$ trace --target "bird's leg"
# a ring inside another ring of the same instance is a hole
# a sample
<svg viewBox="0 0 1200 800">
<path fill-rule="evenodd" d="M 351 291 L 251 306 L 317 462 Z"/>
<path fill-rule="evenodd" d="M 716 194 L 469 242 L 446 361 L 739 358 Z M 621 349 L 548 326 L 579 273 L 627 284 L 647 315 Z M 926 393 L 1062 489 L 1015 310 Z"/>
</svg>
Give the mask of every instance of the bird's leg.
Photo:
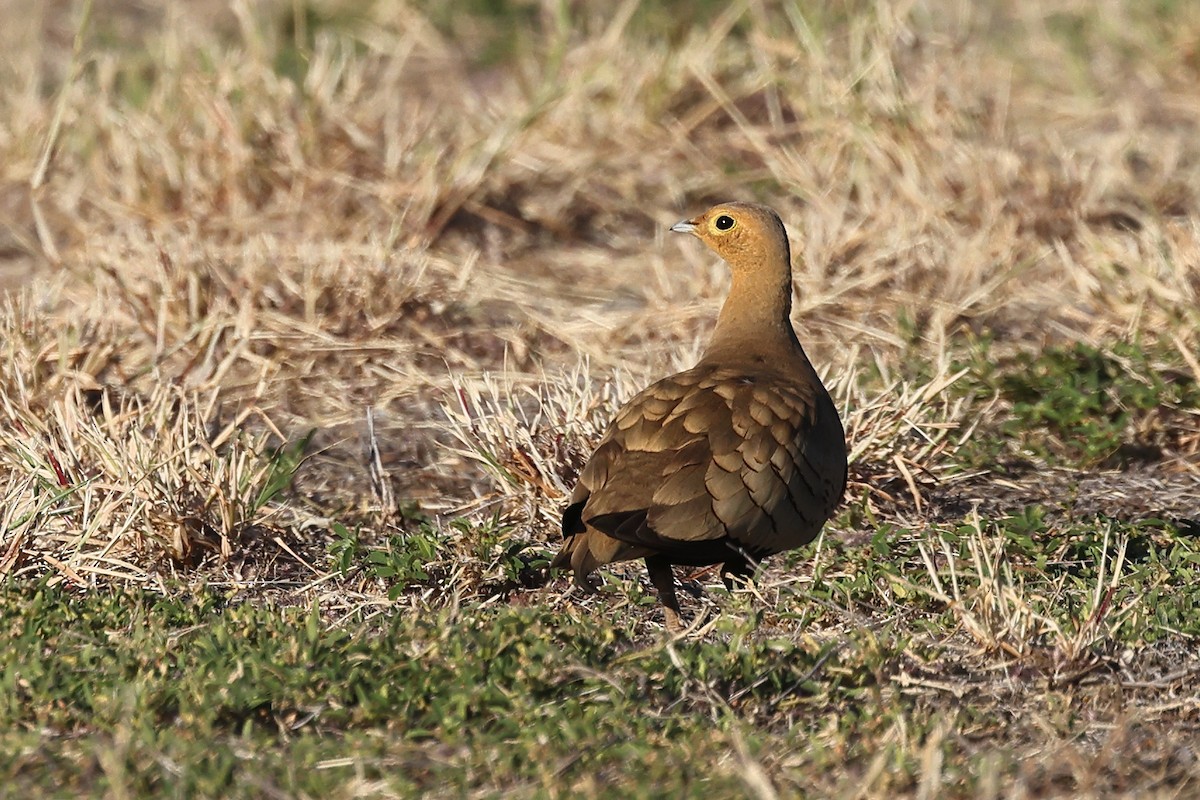
<svg viewBox="0 0 1200 800">
<path fill-rule="evenodd" d="M 733 591 L 735 580 L 744 583 L 754 572 L 757 565 L 745 554 L 739 552 L 724 563 L 721 569 L 721 577 L 728 591 Z"/>
<path fill-rule="evenodd" d="M 660 556 L 647 556 L 645 562 L 649 577 L 656 590 L 664 610 L 665 623 L 668 630 L 676 632 L 682 629 L 680 610 L 675 590 L 675 581 L 670 561 Z"/>
</svg>

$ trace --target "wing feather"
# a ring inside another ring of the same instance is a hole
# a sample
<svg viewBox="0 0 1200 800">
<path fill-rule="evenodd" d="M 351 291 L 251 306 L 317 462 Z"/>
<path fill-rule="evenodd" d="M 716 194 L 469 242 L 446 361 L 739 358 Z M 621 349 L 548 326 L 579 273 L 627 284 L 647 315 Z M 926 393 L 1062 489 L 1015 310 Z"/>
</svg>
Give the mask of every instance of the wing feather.
<svg viewBox="0 0 1200 800">
<path fill-rule="evenodd" d="M 728 369 L 699 367 L 653 384 L 628 403 L 614 420 L 580 477 L 571 508 L 582 501 L 578 521 L 616 539 L 663 553 L 680 563 L 709 563 L 726 559 L 731 545 L 759 557 L 801 545 L 813 538 L 840 500 L 845 481 L 845 447 L 836 411 L 822 388 L 816 397 L 811 387 L 778 379 L 767 381 Z"/>
</svg>

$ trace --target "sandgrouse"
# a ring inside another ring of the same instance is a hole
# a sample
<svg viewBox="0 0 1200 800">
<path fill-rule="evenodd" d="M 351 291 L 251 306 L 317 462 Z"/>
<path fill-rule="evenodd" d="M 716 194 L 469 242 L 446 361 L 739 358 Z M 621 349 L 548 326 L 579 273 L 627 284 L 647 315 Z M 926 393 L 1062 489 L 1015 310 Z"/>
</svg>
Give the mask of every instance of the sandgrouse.
<svg viewBox="0 0 1200 800">
<path fill-rule="evenodd" d="M 695 235 L 731 266 L 733 282 L 707 349 L 695 367 L 652 384 L 618 411 L 582 472 L 562 518 L 564 542 L 551 567 L 571 566 L 576 584 L 587 587 L 586 576 L 603 564 L 642 558 L 665 611 L 667 627 L 678 630 L 680 621 L 672 564 L 697 566 L 721 563 L 722 579 L 748 576 L 763 557 L 804 545 L 815 537 L 842 499 L 848 471 L 844 432 L 837 410 L 797 339 L 790 320 L 792 281 L 788 236 L 777 213 L 761 205 L 731 201 L 673 226 L 671 230 Z"/>
</svg>

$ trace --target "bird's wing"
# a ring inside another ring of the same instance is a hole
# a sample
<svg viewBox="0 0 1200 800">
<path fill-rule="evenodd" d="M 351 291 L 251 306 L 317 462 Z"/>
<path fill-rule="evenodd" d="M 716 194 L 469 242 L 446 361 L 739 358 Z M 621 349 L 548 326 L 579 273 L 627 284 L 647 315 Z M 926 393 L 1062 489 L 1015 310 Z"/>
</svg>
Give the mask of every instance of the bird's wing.
<svg viewBox="0 0 1200 800">
<path fill-rule="evenodd" d="M 764 380 L 726 370 L 698 368 L 663 380 L 644 390 L 619 412 L 582 474 L 571 507 L 581 521 L 614 538 L 682 557 L 706 544 L 727 541 L 758 557 L 801 545 L 815 535 L 841 497 L 845 473 L 844 441 L 836 412 L 823 389 Z"/>
</svg>

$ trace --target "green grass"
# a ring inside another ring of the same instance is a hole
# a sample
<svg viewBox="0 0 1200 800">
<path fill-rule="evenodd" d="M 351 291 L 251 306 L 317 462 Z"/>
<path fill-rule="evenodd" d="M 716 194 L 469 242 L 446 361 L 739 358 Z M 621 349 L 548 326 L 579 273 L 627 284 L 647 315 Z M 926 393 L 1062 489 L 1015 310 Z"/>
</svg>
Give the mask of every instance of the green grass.
<svg viewBox="0 0 1200 800">
<path fill-rule="evenodd" d="M 544 610 L 501 608 L 466 618 L 443 611 L 391 614 L 329 627 L 314 610 L 229 604 L 209 591 L 186 600 L 125 593 L 83 599 L 42 587 L 8 587 L 0 614 L 9 637 L 3 669 L 5 748 L 9 782 L 38 768 L 42 787 L 82 785 L 91 773 L 105 772 L 99 788 L 114 788 L 118 776 L 139 793 L 173 785 L 176 792 L 256 796 L 263 780 L 288 792 L 329 790 L 363 767 L 372 778 L 388 778 L 398 790 L 534 781 L 562 768 L 568 778 L 595 770 L 620 772 L 639 762 L 663 785 L 664 796 L 690 781 L 712 780 L 702 764 L 676 775 L 678 756 L 660 759 L 658 748 L 681 737 L 701 744 L 736 725 L 738 716 L 723 699 L 740 692 L 737 707 L 753 710 L 785 688 L 801 692 L 819 652 L 785 642 L 763 642 L 746 649 L 747 631 L 732 624 L 728 641 L 679 646 L 670 657 L 661 645 L 635 644 L 631 626 L 611 627 L 558 619 Z M 129 748 L 114 774 L 104 752 L 119 740 Z M 313 770 L 318 761 L 350 756 L 352 764 L 329 771 Z M 694 718 L 697 705 L 721 718 L 714 731 Z M 422 767 L 413 771 L 386 767 L 405 753 Z M 781 665 L 761 681 L 759 661 L 766 655 Z M 181 765 L 182 775 L 171 775 L 168 764 Z"/>
<path fill-rule="evenodd" d="M 1199 543 L 1165 524 L 1052 524 L 1040 509 L 1021 516 L 921 533 L 887 528 L 865 549 L 834 544 L 819 584 L 786 593 L 770 610 L 744 598 L 727 597 L 712 636 L 670 643 L 644 635 L 636 614 L 564 613 L 537 605 L 498 603 L 486 609 L 368 606 L 335 618 L 329 611 L 233 598 L 216 589 L 177 587 L 166 596 L 128 591 L 79 594 L 37 583 L 9 582 L 0 592 L 0 625 L 7 643 L 0 657 L 0 771 L 8 787 L 255 798 L 269 792 L 347 795 L 356 781 L 376 781 L 398 793 L 589 787 L 607 795 L 648 789 L 663 798 L 688 793 L 740 794 L 764 767 L 778 784 L 802 792 L 814 769 L 842 765 L 815 786 L 845 789 L 881 754 L 876 743 L 899 726 L 910 740 L 926 740 L 952 721 L 961 728 L 995 725 L 982 698 L 1002 687 L 1032 692 L 1067 740 L 1120 721 L 1136 690 L 1112 698 L 1103 677 L 1140 672 L 1120 655 L 1128 648 L 1152 664 L 1154 654 L 1193 646 L 1200 633 Z M 949 787 L 970 794 L 981 758 L 1010 776 L 1016 767 L 1004 746 L 987 754 L 955 736 L 941 744 Z M 910 742 L 884 749 L 890 775 L 880 788 L 907 789 L 919 782 L 922 765 Z M 910 682 L 934 665 L 944 686 L 979 696 L 983 706 L 947 707 Z M 936 573 L 943 587 L 957 581 L 959 600 L 946 604 L 919 551 L 932 543 L 941 561 Z M 979 649 L 1020 647 L 1004 675 L 989 674 Z M 426 586 L 429 577 L 418 570 L 387 572 L 368 557 L 380 578 Z M 1005 608 L 991 592 L 1001 586 L 1020 587 L 1028 609 Z M 971 546 L 996 547 L 984 573 L 973 571 Z M 1108 588 L 1118 545 L 1124 550 L 1123 575 Z M 1024 613 L 1037 630 L 1004 631 Z M 877 620 L 864 628 L 854 621 L 866 612 Z M 1023 725 L 1015 723 L 1001 738 L 1019 737 Z M 882 598 L 890 598 L 891 613 L 878 616 Z"/>
<path fill-rule="evenodd" d="M 1085 465 L 1099 463 L 1119 464 L 1140 457 L 1143 461 L 1154 460 L 1159 453 L 1146 452 L 1156 446 L 1143 435 L 1149 416 L 1173 410 L 1194 411 L 1200 409 L 1200 389 L 1181 363 L 1157 363 L 1139 344 L 1117 342 L 1106 352 L 1085 344 L 1048 348 L 1038 353 L 1020 353 L 996 381 L 1001 397 L 1011 403 L 1012 413 L 1002 432 L 1029 445 L 1040 455 Z"/>
<path fill-rule="evenodd" d="M 969 376 L 957 383 L 953 390 L 980 403 L 992 395 L 1002 403 L 999 411 L 961 454 L 965 465 L 991 465 L 1008 460 L 1032 459 L 1052 466 L 1118 468 L 1161 461 L 1180 445 L 1177 438 L 1187 427 L 1186 420 L 1200 412 L 1200 386 L 1177 351 L 1161 345 L 1147 346 L 1135 341 L 1116 341 L 1102 348 L 1083 343 L 1050 346 L 1037 350 L 1024 348 L 997 358 L 995 344 L 987 339 L 974 339 L 954 361 L 956 368 L 968 368 Z"/>
</svg>

